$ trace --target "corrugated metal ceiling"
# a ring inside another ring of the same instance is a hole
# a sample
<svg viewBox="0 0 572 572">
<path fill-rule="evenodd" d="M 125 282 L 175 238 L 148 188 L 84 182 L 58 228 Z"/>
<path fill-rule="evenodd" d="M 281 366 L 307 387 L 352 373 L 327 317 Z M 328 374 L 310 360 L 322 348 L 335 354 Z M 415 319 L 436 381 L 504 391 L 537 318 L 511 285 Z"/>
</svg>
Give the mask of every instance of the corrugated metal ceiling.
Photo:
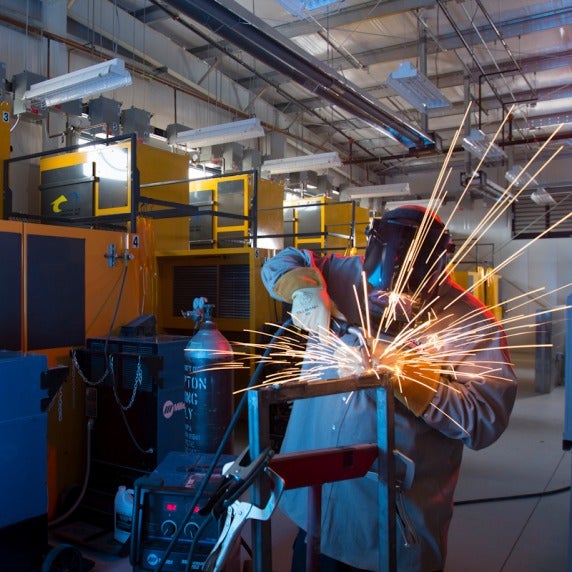
<svg viewBox="0 0 572 572">
<path fill-rule="evenodd" d="M 310 57 L 318 59 L 336 76 L 361 89 L 402 121 L 427 134 L 447 148 L 462 119 L 468 100 L 473 102 L 471 124 L 492 133 L 513 103 L 513 120 L 503 135 L 517 153 L 520 148 L 525 155 L 552 130 L 546 124 L 572 114 L 572 3 L 565 1 L 536 2 L 532 0 L 346 0 L 332 9 L 298 18 L 290 14 L 275 0 L 210 0 L 230 10 L 245 10 L 274 28 L 275 37 L 289 38 Z M 232 44 L 181 11 L 181 3 L 168 0 L 115 0 L 113 8 L 126 12 L 251 92 L 253 99 L 261 99 L 291 120 L 285 130 L 284 120 L 276 128 L 298 137 L 300 123 L 315 136 L 304 141 L 306 148 L 315 143 L 316 151 L 338 150 L 345 161 L 368 167 L 371 182 L 376 182 L 376 172 L 388 174 L 406 159 L 411 167 L 416 151 L 386 137 L 343 107 L 325 99 L 314 91 L 271 68 L 241 46 Z M 424 116 L 386 86 L 387 75 L 406 59 L 421 69 L 426 68 L 428 76 L 453 104 L 451 108 Z M 219 91 L 212 94 L 213 101 L 220 100 L 232 107 L 235 103 L 230 93 Z M 416 163 L 429 165 L 433 158 L 424 154 Z M 70 2 L 69 19 L 75 19 L 73 4 L 83 1 Z M 169 54 L 165 54 L 164 67 L 170 69 Z M 108 35 L 111 40 L 118 31 L 110 29 Z M 185 4 L 193 6 L 196 0 L 188 0 Z"/>
</svg>

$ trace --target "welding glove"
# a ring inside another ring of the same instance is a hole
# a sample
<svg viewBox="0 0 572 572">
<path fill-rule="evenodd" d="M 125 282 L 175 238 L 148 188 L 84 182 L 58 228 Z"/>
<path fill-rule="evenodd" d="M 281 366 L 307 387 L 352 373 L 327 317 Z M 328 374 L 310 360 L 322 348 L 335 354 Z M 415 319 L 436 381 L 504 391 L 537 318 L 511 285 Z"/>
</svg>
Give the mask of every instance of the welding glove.
<svg viewBox="0 0 572 572">
<path fill-rule="evenodd" d="M 410 358 L 407 362 L 396 366 L 393 383 L 394 393 L 396 398 L 418 417 L 422 415 L 428 407 L 435 395 L 440 382 L 440 376 L 439 367 L 417 358 Z"/>
<path fill-rule="evenodd" d="M 292 297 L 292 306 L 291 313 L 294 325 L 304 330 L 317 332 L 323 334 L 329 330 L 330 318 L 330 299 L 324 287 L 313 287 L 311 288 L 301 288 L 293 292 Z"/>
<path fill-rule="evenodd" d="M 294 324 L 302 329 L 325 333 L 329 330 L 330 315 L 343 320 L 343 314 L 337 309 L 327 293 L 325 282 L 322 275 L 318 269 L 313 267 L 299 267 L 291 270 L 279 278 L 273 288 L 273 293 L 278 297 L 292 304 L 291 312 Z"/>
<path fill-rule="evenodd" d="M 395 398 L 408 408 L 415 416 L 420 417 L 425 411 L 434 397 L 440 382 L 440 366 L 429 362 L 420 352 L 413 351 L 393 350 L 388 342 L 378 340 L 372 350 L 372 361 L 379 371 L 385 370 L 391 372 L 393 379 L 393 387 Z"/>
</svg>

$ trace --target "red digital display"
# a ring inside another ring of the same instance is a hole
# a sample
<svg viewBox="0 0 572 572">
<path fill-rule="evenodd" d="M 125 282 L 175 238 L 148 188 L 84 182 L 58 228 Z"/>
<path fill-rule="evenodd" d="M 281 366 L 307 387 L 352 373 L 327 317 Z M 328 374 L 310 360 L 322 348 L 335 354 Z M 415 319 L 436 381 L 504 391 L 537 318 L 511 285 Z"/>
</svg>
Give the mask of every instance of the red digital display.
<svg viewBox="0 0 572 572">
<path fill-rule="evenodd" d="M 176 511 L 177 509 L 177 504 L 175 503 L 169 502 L 165 504 L 165 510 L 171 512 Z"/>
</svg>

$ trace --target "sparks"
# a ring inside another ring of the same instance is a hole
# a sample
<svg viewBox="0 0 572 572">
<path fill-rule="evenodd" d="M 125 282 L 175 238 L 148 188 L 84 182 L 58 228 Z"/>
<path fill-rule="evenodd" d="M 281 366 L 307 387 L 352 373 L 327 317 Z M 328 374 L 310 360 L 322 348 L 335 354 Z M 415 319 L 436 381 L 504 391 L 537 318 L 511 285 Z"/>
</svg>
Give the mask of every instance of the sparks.
<svg viewBox="0 0 572 572">
<path fill-rule="evenodd" d="M 268 332 L 254 332 L 268 342 L 259 344 L 235 343 L 231 345 L 243 348 L 241 359 L 261 362 L 261 357 L 251 355 L 252 350 L 269 349 L 263 363 L 273 366 L 260 385 L 315 381 L 326 376 L 330 378 L 390 373 L 398 387 L 406 378 L 405 365 L 416 367 L 421 373 L 420 378 L 406 380 L 425 385 L 422 377 L 438 375 L 450 390 L 459 391 L 446 380 L 459 381 L 458 367 L 464 365 L 464 377 L 481 376 L 500 379 L 499 373 L 505 363 L 483 362 L 477 341 L 489 339 L 506 349 L 543 347 L 537 344 L 500 343 L 496 326 L 499 322 L 512 341 L 531 333 L 531 320 L 541 312 L 519 312 L 521 308 L 571 285 L 567 285 L 548 292 L 542 287 L 502 302 L 513 305 L 498 322 L 493 316 L 477 310 L 464 316 L 454 317 L 446 311 L 456 300 L 446 305 L 444 314 L 438 317 L 432 308 L 436 300 L 420 306 L 420 294 L 427 285 L 433 267 L 412 296 L 404 291 L 431 225 L 430 211 L 437 214 L 446 197 L 445 187 L 451 175 L 450 161 L 455 144 L 462 132 L 470 112 L 470 104 L 450 146 L 432 191 L 426 213 L 414 238 L 391 292 L 383 293 L 383 312 L 376 332 L 372 332 L 366 278 L 362 276 L 362 292 L 353 287 L 360 318 L 359 335 L 363 337 L 361 347 L 347 345 L 333 330 L 305 333 L 294 327 L 287 328 L 284 334 L 276 338 Z M 482 238 L 526 189 L 528 182 L 517 191 L 513 190 L 514 180 L 452 256 L 447 266 L 436 279 L 440 285 L 468 255 L 473 244 Z M 524 253 L 528 247 L 571 217 L 569 213 L 497 266 L 495 272 L 500 271 Z M 444 224 L 448 228 L 463 199 L 468 193 L 473 180 L 486 158 L 486 153 L 475 169 Z M 382 331 L 388 331 L 393 323 L 405 318 L 405 325 L 396 336 L 385 341 L 380 339 Z M 522 169 L 527 170 L 559 131 L 559 126 Z M 562 150 L 560 146 L 534 173 L 530 180 L 535 179 Z M 484 274 L 466 290 L 470 292 L 490 278 L 490 272 Z M 491 141 L 490 147 L 502 130 L 510 114 L 510 109 Z M 561 306 L 551 312 L 564 312 L 568 306 Z M 466 432 L 454 418 L 446 415 L 453 423 Z M 316 335 L 320 343 L 306 343 Z M 238 367 L 236 360 L 222 367 Z M 273 328 L 280 328 L 275 324 L 267 324 Z M 431 259 L 432 251 L 425 262 Z"/>
</svg>

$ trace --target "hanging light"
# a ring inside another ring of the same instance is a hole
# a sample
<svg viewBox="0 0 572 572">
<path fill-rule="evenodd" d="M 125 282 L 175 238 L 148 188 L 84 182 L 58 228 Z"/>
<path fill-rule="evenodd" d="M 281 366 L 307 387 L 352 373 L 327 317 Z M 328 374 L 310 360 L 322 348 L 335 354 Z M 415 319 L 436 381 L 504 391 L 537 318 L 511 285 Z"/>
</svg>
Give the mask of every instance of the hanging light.
<svg viewBox="0 0 572 572">
<path fill-rule="evenodd" d="M 525 186 L 535 188 L 535 189 L 530 196 L 531 200 L 537 204 L 544 206 L 557 204 L 555 200 L 549 192 L 543 187 L 541 187 L 537 180 L 532 177 L 519 165 L 513 165 L 505 174 L 505 178 L 517 188 L 521 188 Z"/>
<path fill-rule="evenodd" d="M 131 75 L 125 68 L 123 60 L 117 58 L 33 84 L 23 93 L 22 98 L 28 108 L 35 107 L 41 109 L 58 105 L 71 101 L 78 100 L 130 85 L 132 81 Z"/>
<path fill-rule="evenodd" d="M 312 170 L 318 171 L 323 169 L 334 168 L 342 166 L 342 162 L 337 152 L 323 153 L 283 158 L 264 161 L 261 167 L 261 171 L 263 176 Z"/>
<path fill-rule="evenodd" d="M 264 130 L 258 117 L 242 120 L 201 128 L 183 131 L 176 133 L 169 137 L 168 141 L 170 145 L 177 144 L 187 144 L 193 147 L 202 147 L 241 141 L 264 136 Z"/>
<path fill-rule="evenodd" d="M 462 140 L 462 147 L 480 160 L 485 158 L 487 162 L 494 163 L 507 159 L 506 153 L 497 145 L 480 129 L 472 129 L 469 135 Z"/>
<path fill-rule="evenodd" d="M 505 179 L 518 188 L 526 186 L 538 187 L 539 183 L 524 170 L 524 168 L 519 165 L 513 165 L 505 174 Z"/>
<path fill-rule="evenodd" d="M 410 184 L 406 182 L 407 183 L 396 183 L 375 185 L 359 187 L 348 187 L 342 190 L 341 195 L 344 199 L 355 199 L 370 198 L 406 196 L 411 194 L 410 188 Z"/>
<path fill-rule="evenodd" d="M 407 61 L 399 64 L 397 71 L 390 73 L 386 81 L 387 86 L 392 89 L 421 113 L 426 113 L 436 109 L 446 108 L 451 107 L 451 103 L 431 81 Z"/>
<path fill-rule="evenodd" d="M 549 192 L 547 192 L 545 188 L 540 187 L 533 191 L 530 197 L 532 201 L 538 205 L 547 206 L 556 204 L 556 201 Z"/>
</svg>

